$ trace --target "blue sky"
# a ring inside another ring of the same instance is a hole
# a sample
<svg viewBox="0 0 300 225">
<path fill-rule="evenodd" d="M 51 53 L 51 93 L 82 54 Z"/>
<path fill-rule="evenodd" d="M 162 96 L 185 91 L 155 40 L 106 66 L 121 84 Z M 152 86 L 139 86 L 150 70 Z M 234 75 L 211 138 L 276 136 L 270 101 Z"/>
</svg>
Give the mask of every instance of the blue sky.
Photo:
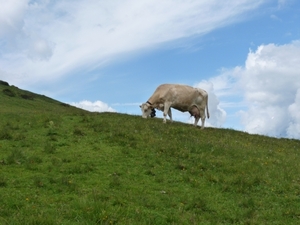
<svg viewBox="0 0 300 225">
<path fill-rule="evenodd" d="M 211 118 L 205 121 L 207 126 L 237 129 L 242 131 L 276 137 L 300 138 L 300 2 L 296 0 L 223 0 L 192 0 L 188 1 L 168 0 L 163 1 L 153 0 L 117 0 L 113 1 L 95 0 L 30 0 L 8 1 L 0 0 L 0 80 L 4 80 L 13 85 L 92 111 L 112 111 L 137 115 L 141 114 L 139 104 L 146 102 L 160 83 L 181 83 L 205 89 L 209 94 L 209 107 Z M 189 114 L 173 111 L 173 119 L 192 124 Z M 162 113 L 158 111 L 157 116 L 162 117 Z"/>
</svg>

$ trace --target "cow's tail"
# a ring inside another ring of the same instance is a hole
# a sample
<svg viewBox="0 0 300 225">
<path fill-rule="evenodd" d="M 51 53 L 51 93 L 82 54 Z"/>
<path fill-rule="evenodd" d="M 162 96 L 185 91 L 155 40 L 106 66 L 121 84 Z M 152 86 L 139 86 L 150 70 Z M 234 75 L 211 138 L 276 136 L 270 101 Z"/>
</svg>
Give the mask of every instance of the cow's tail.
<svg viewBox="0 0 300 225">
<path fill-rule="evenodd" d="M 206 96 L 206 108 L 207 118 L 211 117 L 210 116 L 209 114 L 208 103 L 208 93 Z"/>
</svg>

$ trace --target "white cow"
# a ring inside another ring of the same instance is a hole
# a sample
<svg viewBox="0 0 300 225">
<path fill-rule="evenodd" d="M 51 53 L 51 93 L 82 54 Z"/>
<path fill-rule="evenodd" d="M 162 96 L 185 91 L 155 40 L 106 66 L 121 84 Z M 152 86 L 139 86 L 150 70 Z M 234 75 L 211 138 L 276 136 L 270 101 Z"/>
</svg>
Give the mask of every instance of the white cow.
<svg viewBox="0 0 300 225">
<path fill-rule="evenodd" d="M 194 88 L 186 85 L 174 84 L 163 84 L 158 86 L 153 95 L 149 98 L 147 102 L 140 105 L 142 112 L 142 117 L 146 118 L 150 116 L 150 113 L 153 118 L 153 111 L 155 108 L 163 111 L 164 118 L 162 122 L 166 123 L 166 117 L 168 114 L 172 123 L 172 115 L 171 108 L 177 109 L 182 112 L 189 112 L 195 119 L 194 126 L 196 126 L 200 118 L 202 123 L 201 129 L 204 129 L 205 117 L 205 107 L 208 119 L 209 118 L 208 101 L 208 95 L 206 91 L 198 88 Z"/>
</svg>

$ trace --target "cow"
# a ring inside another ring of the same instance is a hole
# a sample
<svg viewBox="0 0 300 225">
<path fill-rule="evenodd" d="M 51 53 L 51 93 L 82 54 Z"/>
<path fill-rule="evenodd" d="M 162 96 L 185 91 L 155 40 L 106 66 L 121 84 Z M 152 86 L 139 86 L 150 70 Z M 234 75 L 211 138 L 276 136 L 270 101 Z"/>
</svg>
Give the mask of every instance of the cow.
<svg viewBox="0 0 300 225">
<path fill-rule="evenodd" d="M 182 112 L 189 112 L 192 117 L 193 115 L 195 119 L 194 126 L 196 126 L 200 118 L 202 123 L 201 125 L 201 129 L 204 129 L 205 117 L 205 108 L 206 110 L 207 118 L 209 118 L 208 101 L 208 95 L 206 91 L 202 89 L 198 88 L 194 88 L 190 86 L 178 84 L 163 84 L 158 87 L 146 103 L 141 104 L 140 107 L 142 111 L 142 117 L 144 118 L 151 117 L 155 116 L 155 108 L 162 111 L 164 117 L 163 122 L 166 123 L 166 118 L 168 114 L 169 118 L 172 123 L 172 116 L 171 107 Z"/>
</svg>

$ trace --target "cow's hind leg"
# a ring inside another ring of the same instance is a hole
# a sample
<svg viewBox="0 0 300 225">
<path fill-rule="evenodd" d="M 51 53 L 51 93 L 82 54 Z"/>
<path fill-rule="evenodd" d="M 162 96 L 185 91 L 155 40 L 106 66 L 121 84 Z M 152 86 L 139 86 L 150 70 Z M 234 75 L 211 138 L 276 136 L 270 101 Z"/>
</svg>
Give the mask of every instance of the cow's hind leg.
<svg viewBox="0 0 300 225">
<path fill-rule="evenodd" d="M 206 119 L 205 112 L 204 110 L 200 110 L 201 122 L 201 129 L 204 129 L 205 119 Z"/>
<path fill-rule="evenodd" d="M 171 109 L 170 107 L 168 111 L 168 115 L 169 117 L 171 122 L 173 122 L 172 118 L 172 114 Z"/>
<path fill-rule="evenodd" d="M 199 116 L 195 116 L 194 126 L 196 127 L 200 118 Z"/>
</svg>

